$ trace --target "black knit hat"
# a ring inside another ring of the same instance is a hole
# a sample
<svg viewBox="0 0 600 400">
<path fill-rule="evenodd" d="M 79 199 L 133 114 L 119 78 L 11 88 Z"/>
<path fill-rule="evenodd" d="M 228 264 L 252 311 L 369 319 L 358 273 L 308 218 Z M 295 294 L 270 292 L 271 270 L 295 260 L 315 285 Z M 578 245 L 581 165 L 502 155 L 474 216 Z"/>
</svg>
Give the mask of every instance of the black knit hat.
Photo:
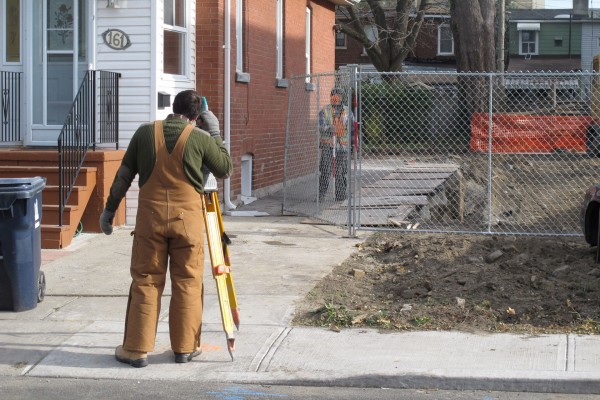
<svg viewBox="0 0 600 400">
<path fill-rule="evenodd" d="M 335 95 L 339 95 L 343 98 L 345 95 L 345 90 L 339 87 L 334 87 L 331 91 L 330 95 L 332 96 Z"/>
</svg>

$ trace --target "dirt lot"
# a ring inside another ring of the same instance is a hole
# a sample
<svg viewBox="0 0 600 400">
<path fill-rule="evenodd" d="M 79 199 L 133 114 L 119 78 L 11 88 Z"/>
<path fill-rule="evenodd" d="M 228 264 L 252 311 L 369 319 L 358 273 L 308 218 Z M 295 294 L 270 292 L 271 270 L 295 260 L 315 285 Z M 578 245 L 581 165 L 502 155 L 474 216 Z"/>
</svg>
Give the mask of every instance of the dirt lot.
<svg viewBox="0 0 600 400">
<path fill-rule="evenodd" d="M 586 244 L 582 237 L 566 237 L 448 234 L 398 233 L 378 232 L 360 245 L 351 257 L 338 266 L 309 293 L 296 314 L 294 324 L 325 326 L 335 330 L 347 327 L 373 327 L 388 330 L 447 330 L 546 333 L 571 332 L 590 334 L 600 333 L 600 264 L 594 263 L 595 249 Z M 510 230 L 524 226 L 528 228 L 551 225 L 556 229 L 567 226 L 566 233 L 578 232 L 577 209 L 588 183 L 597 180 L 597 160 L 581 160 L 548 158 L 542 163 L 538 158 L 496 158 L 495 183 L 506 183 L 505 188 L 494 188 L 496 223 Z M 485 210 L 480 199 L 485 188 L 485 159 L 474 158 L 465 163 L 466 220 L 480 221 Z M 552 177 L 545 182 L 544 176 Z"/>
<path fill-rule="evenodd" d="M 294 321 L 295 324 L 329 326 L 333 329 L 351 326 L 365 326 L 396 330 L 451 330 L 505 332 L 559 332 L 600 333 L 600 265 L 594 263 L 595 249 L 591 248 L 580 239 L 498 236 L 395 234 L 376 233 L 359 246 L 354 254 L 322 280 L 307 296 Z"/>
</svg>

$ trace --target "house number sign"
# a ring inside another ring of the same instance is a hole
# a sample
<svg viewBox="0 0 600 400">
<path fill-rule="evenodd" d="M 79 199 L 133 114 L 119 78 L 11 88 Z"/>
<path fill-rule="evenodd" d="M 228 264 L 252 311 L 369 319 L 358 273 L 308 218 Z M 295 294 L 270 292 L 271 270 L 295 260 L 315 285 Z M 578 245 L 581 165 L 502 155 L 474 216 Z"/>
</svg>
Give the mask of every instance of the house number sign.
<svg viewBox="0 0 600 400">
<path fill-rule="evenodd" d="M 129 47 L 131 43 L 129 36 L 124 32 L 118 29 L 109 29 L 103 33 L 103 39 L 105 44 L 111 48 L 115 50 L 123 50 Z"/>
</svg>

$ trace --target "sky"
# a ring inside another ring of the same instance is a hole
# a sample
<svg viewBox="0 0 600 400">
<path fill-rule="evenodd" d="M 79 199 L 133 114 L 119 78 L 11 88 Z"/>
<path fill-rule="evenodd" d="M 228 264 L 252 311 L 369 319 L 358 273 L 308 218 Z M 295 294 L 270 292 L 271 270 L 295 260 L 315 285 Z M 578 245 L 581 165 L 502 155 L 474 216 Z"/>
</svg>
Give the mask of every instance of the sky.
<svg viewBox="0 0 600 400">
<path fill-rule="evenodd" d="M 572 0 L 545 0 L 545 4 L 546 8 L 564 9 L 568 9 L 572 8 Z M 595 8 L 600 8 L 600 0 L 589 0 L 589 3 L 590 7 Z"/>
<path fill-rule="evenodd" d="M 545 3 L 546 8 L 571 8 L 572 6 L 572 0 L 546 0 Z"/>
</svg>

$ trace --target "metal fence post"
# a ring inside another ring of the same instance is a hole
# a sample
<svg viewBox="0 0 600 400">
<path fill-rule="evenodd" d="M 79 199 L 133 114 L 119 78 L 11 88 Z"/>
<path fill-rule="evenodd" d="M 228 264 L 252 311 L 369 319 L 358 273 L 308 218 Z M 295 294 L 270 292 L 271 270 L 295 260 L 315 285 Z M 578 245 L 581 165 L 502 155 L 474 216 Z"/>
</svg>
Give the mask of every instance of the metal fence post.
<svg viewBox="0 0 600 400">
<path fill-rule="evenodd" d="M 321 84 L 321 75 L 317 76 L 316 92 L 317 116 L 316 144 L 317 152 L 316 175 L 316 199 L 317 209 L 320 210 L 320 204 L 321 200 L 319 184 L 320 180 L 320 166 L 322 154 L 321 155 L 320 140 L 320 132 L 321 128 L 320 125 L 321 121 L 319 115 L 321 108 L 320 102 Z"/>
<path fill-rule="evenodd" d="M 284 151 L 284 173 L 283 188 L 283 192 L 282 215 L 284 210 L 283 210 L 286 203 L 287 190 L 288 174 L 287 176 L 288 164 L 289 141 L 290 135 L 290 129 L 291 113 L 292 95 L 294 88 L 294 82 L 295 82 L 292 78 L 289 82 L 288 95 L 287 120 L 286 118 L 286 129 Z"/>
<path fill-rule="evenodd" d="M 355 97 L 356 93 L 357 75 L 358 65 L 353 64 L 348 67 L 350 67 L 348 99 L 348 109 L 353 117 L 348 119 L 347 123 L 348 139 L 348 148 L 347 167 L 348 175 L 347 179 L 348 185 L 347 191 L 348 223 L 348 235 L 353 238 L 356 234 L 354 215 L 354 200 L 356 195 L 355 186 L 355 176 L 353 173 L 352 164 L 353 154 L 356 150 L 353 145 L 354 136 L 355 118 L 357 118 Z"/>
<path fill-rule="evenodd" d="M 488 108 L 488 221 L 487 232 L 490 233 L 492 232 L 492 228 L 491 228 L 493 215 L 492 217 L 492 145 L 493 125 L 492 121 L 493 115 L 493 83 L 492 76 L 490 73 L 489 78 L 489 85 Z"/>
</svg>

